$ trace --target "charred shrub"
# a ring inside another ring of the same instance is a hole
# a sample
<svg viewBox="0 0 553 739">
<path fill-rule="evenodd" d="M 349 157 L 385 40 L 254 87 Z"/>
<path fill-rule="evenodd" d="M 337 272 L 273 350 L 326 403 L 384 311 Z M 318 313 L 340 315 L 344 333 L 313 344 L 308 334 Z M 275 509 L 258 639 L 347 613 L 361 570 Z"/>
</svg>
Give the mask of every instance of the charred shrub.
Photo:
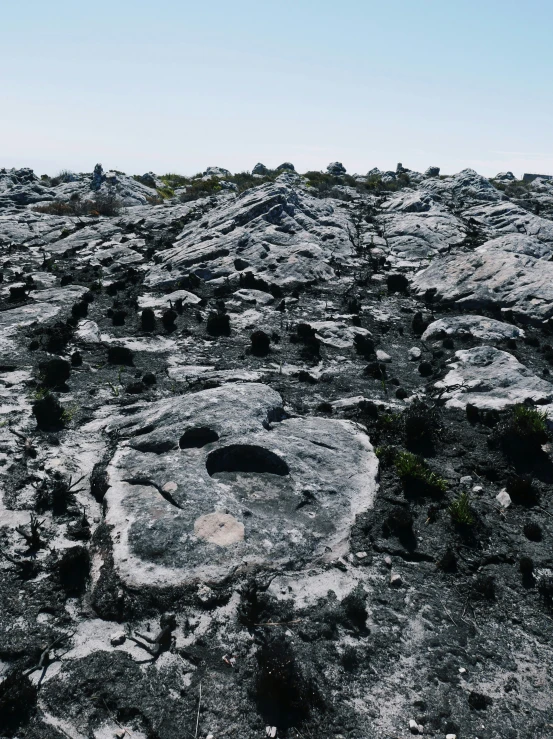
<svg viewBox="0 0 553 739">
<path fill-rule="evenodd" d="M 409 285 L 409 282 L 406 276 L 400 273 L 392 273 L 387 276 L 387 288 L 389 293 L 407 293 Z"/>
<path fill-rule="evenodd" d="M 27 676 L 17 670 L 8 675 L 0 685 L 0 726 L 3 733 L 8 737 L 13 737 L 20 728 L 25 725 L 34 712 L 37 698 L 37 689 Z"/>
<path fill-rule="evenodd" d="M 404 414 L 404 431 L 405 443 L 408 449 L 415 451 L 430 451 L 433 449 L 435 437 L 441 426 L 440 418 L 436 409 L 427 405 L 423 402 L 417 399 L 411 405 Z"/>
<path fill-rule="evenodd" d="M 90 570 L 90 556 L 87 548 L 83 546 L 77 546 L 72 548 L 65 550 L 57 566 L 58 575 L 61 586 L 67 595 L 74 596 L 82 595 L 85 592 Z"/>
<path fill-rule="evenodd" d="M 90 487 L 91 493 L 97 502 L 102 502 L 105 495 L 109 487 L 109 483 L 106 468 L 106 462 L 102 461 L 94 465 L 90 478 Z"/>
<path fill-rule="evenodd" d="M 252 333 L 250 338 L 251 342 L 251 351 L 253 355 L 261 357 L 266 356 L 270 350 L 270 338 L 267 333 L 261 330 L 257 330 Z"/>
<path fill-rule="evenodd" d="M 356 352 L 360 355 L 367 359 L 367 360 L 375 356 L 375 345 L 373 340 L 368 336 L 360 334 L 356 334 L 354 338 L 354 344 Z"/>
<path fill-rule="evenodd" d="M 132 366 L 133 364 L 133 351 L 126 347 L 113 345 L 113 346 L 108 347 L 107 360 L 109 364 L 117 365 Z"/>
<path fill-rule="evenodd" d="M 316 330 L 306 323 L 298 323 L 295 328 L 295 333 L 290 338 L 293 343 L 299 343 L 303 345 L 303 354 L 309 359 L 313 359 L 318 360 L 320 357 L 320 341 L 316 335 Z"/>
<path fill-rule="evenodd" d="M 49 392 L 47 392 L 38 396 L 32 406 L 32 410 L 37 422 L 37 426 L 40 430 L 49 431 L 61 430 L 64 426 L 64 410 L 58 399 Z"/>
<path fill-rule="evenodd" d="M 156 322 L 155 314 L 153 309 L 149 307 L 142 309 L 141 318 L 141 326 L 143 331 L 149 332 L 154 331 Z"/>
<path fill-rule="evenodd" d="M 538 501 L 538 493 L 534 486 L 530 477 L 525 475 L 512 475 L 508 480 L 506 486 L 506 490 L 514 504 L 529 506 L 535 505 Z"/>
<path fill-rule="evenodd" d="M 411 550 L 416 547 L 416 539 L 413 532 L 413 516 L 408 508 L 401 506 L 396 506 L 390 511 L 383 524 L 383 534 L 387 539 L 390 535 L 397 537 L 402 545 L 406 548 Z"/>
<path fill-rule="evenodd" d="M 469 695 L 468 702 L 470 707 L 475 710 L 484 710 L 493 703 L 492 698 L 481 693 L 475 691 L 471 691 Z"/>
<path fill-rule="evenodd" d="M 447 489 L 447 485 L 446 481 L 428 468 L 424 460 L 409 452 L 400 452 L 395 459 L 395 465 L 397 473 L 403 485 L 406 495 L 417 497 L 439 497 L 443 495 Z"/>
<path fill-rule="evenodd" d="M 309 716 L 314 706 L 320 705 L 320 696 L 314 680 L 307 675 L 297 659 L 293 645 L 283 634 L 268 635 L 256 654 L 257 670 L 255 685 L 255 696 L 258 709 L 267 723 L 282 729 L 301 725 Z"/>
<path fill-rule="evenodd" d="M 495 581 L 493 577 L 488 575 L 480 574 L 474 580 L 472 586 L 472 598 L 491 601 L 495 599 L 496 593 Z"/>
<path fill-rule="evenodd" d="M 213 311 L 208 314 L 206 329 L 208 334 L 215 337 L 224 336 L 230 336 L 231 331 L 230 324 L 230 318 L 225 312 L 219 311 Z"/>
<path fill-rule="evenodd" d="M 539 523 L 535 521 L 530 521 L 525 524 L 523 529 L 525 537 L 531 541 L 538 542 L 542 540 L 542 529 Z"/>
<path fill-rule="evenodd" d="M 39 368 L 41 375 L 41 381 L 43 386 L 48 388 L 62 391 L 67 389 L 66 382 L 70 378 L 71 366 L 67 360 L 57 357 L 55 357 L 39 364 Z"/>
<path fill-rule="evenodd" d="M 360 661 L 357 648 L 356 650 L 353 646 L 347 646 L 341 656 L 340 660 L 343 666 L 346 671 L 351 672 L 355 671 L 360 665 Z"/>
<path fill-rule="evenodd" d="M 553 608 L 553 576 L 548 575 L 541 577 L 538 583 L 538 591 L 545 605 L 549 608 Z"/>
<path fill-rule="evenodd" d="M 438 568 L 447 573 L 453 573 L 457 571 L 457 559 L 455 553 L 452 548 L 448 547 L 437 563 Z"/>
<path fill-rule="evenodd" d="M 368 616 L 368 612 L 366 606 L 366 594 L 360 584 L 355 589 L 344 598 L 341 603 L 342 609 L 346 618 L 346 624 L 357 631 L 362 631 L 366 630 L 366 620 Z"/>
</svg>

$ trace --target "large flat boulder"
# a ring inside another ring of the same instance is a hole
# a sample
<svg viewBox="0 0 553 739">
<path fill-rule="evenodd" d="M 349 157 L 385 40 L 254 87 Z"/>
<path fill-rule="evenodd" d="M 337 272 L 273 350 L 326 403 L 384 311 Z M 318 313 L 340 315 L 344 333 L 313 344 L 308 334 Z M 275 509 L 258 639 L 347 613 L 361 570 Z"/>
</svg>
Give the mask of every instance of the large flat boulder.
<svg viewBox="0 0 553 739">
<path fill-rule="evenodd" d="M 490 241 L 471 252 L 443 258 L 436 260 L 427 268 L 416 274 L 412 283 L 413 293 L 423 296 L 431 294 L 433 302 L 451 304 L 474 310 L 493 307 L 511 311 L 513 316 L 523 322 L 539 324 L 553 316 L 553 263 L 527 254 L 504 249 Z"/>
<path fill-rule="evenodd" d="M 465 409 L 468 403 L 485 410 L 498 410 L 530 400 L 541 405 L 553 403 L 553 384 L 537 376 L 510 354 L 489 346 L 483 346 L 465 350 L 457 351 L 450 370 L 443 379 L 435 384 L 436 388 L 443 391 L 442 397 L 446 400 L 446 407 Z"/>
<path fill-rule="evenodd" d="M 197 580 L 219 582 L 240 567 L 289 567 L 343 553 L 355 515 L 370 508 L 376 491 L 377 460 L 365 432 L 353 422 L 315 418 L 285 418 L 280 395 L 265 385 L 239 383 L 144 405 L 138 412 L 115 418 L 109 428 L 117 430 L 121 441 L 108 469 L 110 487 L 106 495 L 106 521 L 112 532 L 115 566 L 128 584 L 158 586 L 183 585 Z"/>
</svg>

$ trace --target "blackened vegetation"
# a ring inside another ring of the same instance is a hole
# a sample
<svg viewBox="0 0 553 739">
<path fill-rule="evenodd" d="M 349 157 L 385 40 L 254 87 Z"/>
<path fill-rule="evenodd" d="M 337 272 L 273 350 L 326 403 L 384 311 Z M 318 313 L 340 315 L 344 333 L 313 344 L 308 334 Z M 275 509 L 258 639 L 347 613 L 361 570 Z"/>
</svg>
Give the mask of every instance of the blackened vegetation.
<svg viewBox="0 0 553 739">
<path fill-rule="evenodd" d="M 36 709 L 37 689 L 28 677 L 18 670 L 13 670 L 0 684 L 0 729 L 5 737 L 14 737 L 20 728 L 26 724 Z"/>
<path fill-rule="evenodd" d="M 255 699 L 259 711 L 269 725 L 285 729 L 302 725 L 309 717 L 313 708 L 322 706 L 322 700 L 316 683 L 313 677 L 306 673 L 305 665 L 300 662 L 291 643 L 284 634 L 270 634 L 264 639 L 256 654 L 257 670 L 255 685 Z"/>
</svg>

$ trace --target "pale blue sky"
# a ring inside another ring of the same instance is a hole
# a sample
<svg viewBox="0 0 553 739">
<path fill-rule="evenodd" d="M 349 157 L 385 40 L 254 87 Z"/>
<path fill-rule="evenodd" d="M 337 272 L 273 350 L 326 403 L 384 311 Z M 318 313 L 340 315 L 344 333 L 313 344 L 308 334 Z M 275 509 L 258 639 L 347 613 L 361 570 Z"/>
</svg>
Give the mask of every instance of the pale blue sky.
<svg viewBox="0 0 553 739">
<path fill-rule="evenodd" d="M 131 173 L 175 171 L 189 175 L 214 164 L 236 171 L 251 169 L 258 160 L 273 167 L 288 159 L 300 170 L 324 169 L 330 161 L 341 160 L 350 172 L 395 168 L 397 161 L 418 171 L 435 164 L 448 174 L 470 166 L 489 176 L 505 170 L 553 173 L 553 76 L 553 0 L 285 0 L 179 0 L 0 0 L 0 166 L 31 166 L 39 173 L 54 174 L 62 168 L 90 172 L 96 162 Z"/>
</svg>

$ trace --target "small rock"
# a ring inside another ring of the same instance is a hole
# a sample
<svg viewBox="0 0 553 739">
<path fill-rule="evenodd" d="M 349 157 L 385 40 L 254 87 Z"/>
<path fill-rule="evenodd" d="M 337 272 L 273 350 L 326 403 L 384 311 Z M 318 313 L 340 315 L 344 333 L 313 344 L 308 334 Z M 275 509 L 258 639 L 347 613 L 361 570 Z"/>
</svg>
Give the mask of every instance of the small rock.
<svg viewBox="0 0 553 739">
<path fill-rule="evenodd" d="M 363 551 L 359 551 L 361 552 L 358 552 L 354 555 L 359 559 L 363 559 L 367 557 L 367 552 Z"/>
<path fill-rule="evenodd" d="M 502 489 L 495 498 L 503 508 L 508 508 L 511 504 L 511 496 L 507 493 L 506 489 Z"/>
<path fill-rule="evenodd" d="M 392 360 L 391 356 L 385 352 L 381 350 L 377 350 L 376 353 L 377 360 L 380 362 L 386 363 L 390 363 Z"/>
<path fill-rule="evenodd" d="M 465 674 L 467 672 L 466 669 L 467 668 L 461 667 L 460 666 L 459 670 L 458 670 L 460 674 Z"/>
<path fill-rule="evenodd" d="M 483 486 L 479 485 L 472 487 L 472 491 L 475 493 L 481 493 L 483 490 Z"/>
<path fill-rule="evenodd" d="M 388 568 L 392 566 L 392 560 L 390 556 L 386 556 L 384 559 L 384 562 Z"/>
<path fill-rule="evenodd" d="M 332 175 L 339 176 L 346 174 L 346 170 L 342 163 L 338 162 L 331 162 L 327 167 L 327 172 Z"/>
<path fill-rule="evenodd" d="M 439 176 L 440 170 L 440 168 L 435 166 L 430 166 L 425 172 L 425 177 L 435 177 Z M 455 739 L 455 737 L 452 738 Z"/>
<path fill-rule="evenodd" d="M 409 351 L 408 353 L 409 361 L 416 361 L 420 359 L 422 355 L 421 349 L 417 347 L 412 347 Z"/>
<path fill-rule="evenodd" d="M 402 576 L 398 573 L 392 573 L 390 577 L 390 585 L 393 587 L 400 587 L 403 583 Z"/>
<path fill-rule="evenodd" d="M 277 728 L 276 726 L 270 727 L 272 726 L 267 726 L 266 729 L 266 733 L 267 737 L 273 738 L 276 737 L 277 732 Z"/>
<path fill-rule="evenodd" d="M 115 647 L 115 646 L 119 646 L 126 642 L 126 636 L 124 632 L 117 632 L 113 634 L 112 634 L 110 638 L 110 644 Z"/>
<path fill-rule="evenodd" d="M 417 734 L 418 734 L 418 726 L 417 722 L 413 719 L 412 719 L 410 720 L 409 721 L 409 728 L 412 733 Z"/>
<path fill-rule="evenodd" d="M 469 474 L 468 476 L 464 476 L 460 478 L 460 483 L 461 485 L 465 485 L 467 486 L 472 484 L 472 478 Z"/>
<path fill-rule="evenodd" d="M 445 739 L 457 739 L 457 735 L 455 734 L 451 734 L 451 733 L 446 735 Z"/>
</svg>

